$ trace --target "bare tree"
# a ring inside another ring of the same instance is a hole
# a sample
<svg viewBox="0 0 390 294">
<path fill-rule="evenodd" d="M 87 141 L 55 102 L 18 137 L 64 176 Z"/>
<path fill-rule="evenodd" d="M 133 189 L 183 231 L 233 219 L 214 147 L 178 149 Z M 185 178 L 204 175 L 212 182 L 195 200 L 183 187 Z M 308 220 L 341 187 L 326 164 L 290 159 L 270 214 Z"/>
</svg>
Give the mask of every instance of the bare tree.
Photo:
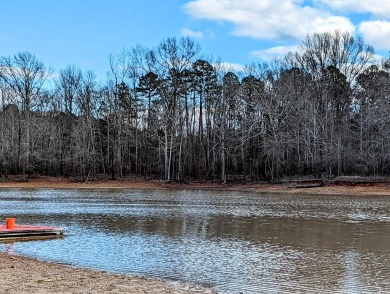
<svg viewBox="0 0 390 294">
<path fill-rule="evenodd" d="M 20 108 L 22 116 L 22 126 L 20 130 L 21 144 L 20 153 L 19 157 L 23 175 L 25 176 L 26 172 L 30 172 L 31 136 L 31 112 L 40 102 L 41 92 L 42 88 L 50 75 L 52 71 L 44 66 L 43 62 L 38 60 L 31 52 L 20 52 L 11 57 L 4 57 L 0 58 L 0 78 L 9 88 L 13 93 L 14 103 Z"/>
<path fill-rule="evenodd" d="M 60 71 L 59 78 L 57 84 L 58 92 L 63 102 L 65 112 L 72 115 L 74 114 L 78 114 L 77 107 L 77 101 L 79 92 L 81 88 L 82 82 L 82 71 L 74 65 L 70 65 L 65 69 Z"/>
<path fill-rule="evenodd" d="M 163 149 L 164 165 L 164 180 L 171 180 L 172 176 L 173 161 L 174 155 L 174 149 L 177 143 L 176 133 L 178 129 L 178 125 L 181 107 L 180 100 L 183 96 L 183 89 L 187 88 L 183 86 L 183 73 L 190 68 L 194 59 L 200 51 L 199 45 L 192 40 L 184 37 L 179 39 L 173 38 L 164 39 L 155 50 L 149 52 L 148 57 L 148 62 L 154 73 L 158 76 L 160 81 L 158 90 L 160 98 L 160 118 L 162 130 L 163 138 L 157 133 L 157 136 Z M 179 151 L 181 146 L 179 142 Z"/>
</svg>

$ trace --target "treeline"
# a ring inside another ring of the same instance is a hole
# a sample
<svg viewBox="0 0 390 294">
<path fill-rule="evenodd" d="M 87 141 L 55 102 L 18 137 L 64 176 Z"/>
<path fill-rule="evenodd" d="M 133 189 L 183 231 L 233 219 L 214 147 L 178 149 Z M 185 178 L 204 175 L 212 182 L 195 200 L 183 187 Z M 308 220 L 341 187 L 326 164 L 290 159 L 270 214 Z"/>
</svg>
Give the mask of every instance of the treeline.
<svg viewBox="0 0 390 294">
<path fill-rule="evenodd" d="M 207 179 L 225 182 L 229 177 L 244 178 L 248 180 L 275 179 L 287 176 L 388 175 L 390 171 L 390 61 L 374 61 L 374 50 L 361 39 L 339 31 L 308 36 L 296 51 L 288 53 L 284 58 L 265 64 L 252 64 L 239 71 L 204 58 L 199 45 L 189 38 L 168 38 L 152 49 L 136 46 L 109 58 L 110 71 L 104 84 L 98 83 L 93 72 L 85 72 L 72 65 L 55 74 L 31 53 L 23 52 L 0 58 L 0 94 L 2 106 L 0 114 L 0 171 L 1 175 L 18 174 L 28 175 L 36 173 L 54 176 L 76 177 L 90 179 L 102 174 L 117 178 L 133 174 L 156 175 L 165 180 Z"/>
</svg>

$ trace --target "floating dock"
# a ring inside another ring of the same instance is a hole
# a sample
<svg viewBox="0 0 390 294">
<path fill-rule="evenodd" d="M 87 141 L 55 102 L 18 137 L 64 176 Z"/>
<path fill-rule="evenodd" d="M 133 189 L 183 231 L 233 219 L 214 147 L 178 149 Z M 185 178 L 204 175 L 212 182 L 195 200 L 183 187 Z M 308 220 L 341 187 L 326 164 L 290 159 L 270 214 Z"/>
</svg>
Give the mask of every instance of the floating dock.
<svg viewBox="0 0 390 294">
<path fill-rule="evenodd" d="M 11 228 L 7 228 L 7 225 L 0 225 L 0 240 L 11 240 L 9 239 L 18 240 L 35 239 L 59 237 L 63 237 L 65 229 L 53 227 L 47 226 L 43 226 L 21 225 L 15 225 Z"/>
</svg>

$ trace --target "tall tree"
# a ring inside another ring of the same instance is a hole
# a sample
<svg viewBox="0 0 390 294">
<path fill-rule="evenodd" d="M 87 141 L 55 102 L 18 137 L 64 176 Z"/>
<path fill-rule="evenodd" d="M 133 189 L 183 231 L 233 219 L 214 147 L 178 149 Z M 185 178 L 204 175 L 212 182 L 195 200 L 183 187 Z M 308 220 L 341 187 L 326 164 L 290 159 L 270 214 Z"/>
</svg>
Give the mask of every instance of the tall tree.
<svg viewBox="0 0 390 294">
<path fill-rule="evenodd" d="M 21 139 L 19 144 L 20 150 L 19 157 L 20 163 L 24 177 L 28 173 L 32 171 L 31 166 L 31 139 L 31 111 L 40 104 L 41 91 L 45 83 L 52 72 L 52 70 L 46 68 L 42 61 L 38 60 L 35 55 L 29 52 L 20 52 L 11 57 L 10 56 L 0 58 L 0 78 L 9 88 L 13 93 L 14 102 L 21 110 L 21 127 L 19 135 Z"/>
<path fill-rule="evenodd" d="M 83 76 L 81 70 L 74 65 L 69 65 L 67 68 L 60 71 L 59 78 L 57 84 L 58 92 L 63 102 L 64 111 L 71 115 L 78 114 L 77 103 L 78 95 L 82 85 L 82 78 Z"/>
<path fill-rule="evenodd" d="M 196 129 L 194 125 L 192 128 L 194 132 L 197 128 L 197 133 L 199 148 L 196 148 L 195 157 L 197 161 L 198 169 L 198 174 L 204 174 L 207 176 L 211 173 L 210 166 L 211 159 L 210 155 L 212 144 L 210 143 L 212 139 L 211 137 L 212 133 L 211 129 L 212 123 L 213 112 L 212 110 L 215 102 L 217 87 L 218 89 L 216 72 L 213 66 L 207 61 L 202 59 L 198 59 L 192 64 L 191 79 L 193 92 L 192 99 L 192 109 L 193 107 L 192 120 L 194 124 L 197 120 L 198 125 Z M 190 123 L 187 122 L 188 128 Z M 204 130 L 206 127 L 206 133 Z"/>
<path fill-rule="evenodd" d="M 174 150 L 177 144 L 179 144 L 179 156 L 182 149 L 181 141 L 177 141 L 178 122 L 180 121 L 181 99 L 184 95 L 183 91 L 188 88 L 183 84 L 185 71 L 189 69 L 194 59 L 200 50 L 199 45 L 189 38 L 184 38 L 177 39 L 172 37 L 162 41 L 156 49 L 149 52 L 148 57 L 149 66 L 159 78 L 160 82 L 158 90 L 160 98 L 159 106 L 160 110 L 159 114 L 161 124 L 160 131 L 156 134 L 160 141 L 163 151 L 164 180 L 171 180 L 174 166 L 173 158 L 175 154 Z M 163 135 L 162 139 L 159 134 Z"/>
<path fill-rule="evenodd" d="M 249 177 L 253 179 L 254 175 L 259 173 L 259 169 L 262 155 L 261 148 L 261 143 L 260 136 L 262 132 L 263 124 L 263 110 L 261 106 L 261 102 L 264 98 L 265 92 L 265 83 L 260 79 L 250 74 L 242 79 L 241 94 L 244 105 L 242 111 L 241 136 L 241 144 L 240 144 L 242 168 L 245 174 L 249 174 Z"/>
</svg>

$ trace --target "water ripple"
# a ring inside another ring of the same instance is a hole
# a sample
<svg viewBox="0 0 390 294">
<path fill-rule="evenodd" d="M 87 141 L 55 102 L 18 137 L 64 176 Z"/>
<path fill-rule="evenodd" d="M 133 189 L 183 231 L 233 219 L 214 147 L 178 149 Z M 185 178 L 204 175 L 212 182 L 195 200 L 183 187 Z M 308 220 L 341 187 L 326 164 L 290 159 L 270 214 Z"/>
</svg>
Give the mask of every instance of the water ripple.
<svg viewBox="0 0 390 294">
<path fill-rule="evenodd" d="M 15 216 L 18 223 L 50 225 L 65 227 L 67 234 L 66 238 L 39 242 L 22 242 L 0 245 L 0 250 L 7 251 L 11 245 L 14 252 L 47 260 L 108 271 L 155 277 L 213 287 L 221 293 L 385 293 L 390 291 L 390 269 L 388 262 L 390 255 L 390 199 L 383 197 L 326 197 L 303 195 L 261 195 L 253 193 L 194 191 L 60 190 L 41 190 L 5 189 L 0 191 L 0 214 L 4 217 Z"/>
</svg>

